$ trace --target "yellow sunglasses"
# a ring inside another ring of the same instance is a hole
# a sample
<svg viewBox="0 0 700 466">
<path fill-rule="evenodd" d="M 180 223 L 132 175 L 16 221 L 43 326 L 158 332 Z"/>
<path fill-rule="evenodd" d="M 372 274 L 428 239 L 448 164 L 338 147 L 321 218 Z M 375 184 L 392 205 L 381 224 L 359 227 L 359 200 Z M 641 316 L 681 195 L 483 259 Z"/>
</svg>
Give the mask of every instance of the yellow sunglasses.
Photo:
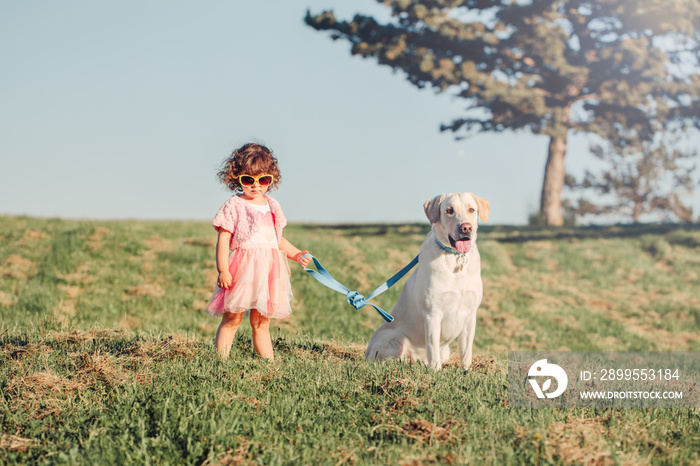
<svg viewBox="0 0 700 466">
<path fill-rule="evenodd" d="M 266 187 L 272 184 L 274 179 L 273 175 L 268 174 L 264 174 L 256 177 L 251 175 L 239 175 L 239 182 L 241 186 L 248 187 L 253 186 L 256 182 L 262 187 Z"/>
</svg>

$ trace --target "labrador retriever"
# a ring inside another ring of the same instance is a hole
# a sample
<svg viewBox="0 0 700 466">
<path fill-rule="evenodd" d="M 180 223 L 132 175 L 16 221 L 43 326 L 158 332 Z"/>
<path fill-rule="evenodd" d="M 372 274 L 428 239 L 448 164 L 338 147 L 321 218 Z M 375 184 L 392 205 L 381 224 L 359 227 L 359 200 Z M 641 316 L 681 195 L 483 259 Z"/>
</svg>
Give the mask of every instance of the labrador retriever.
<svg viewBox="0 0 700 466">
<path fill-rule="evenodd" d="M 365 354 L 366 361 L 393 358 L 421 361 L 438 371 L 450 355 L 449 345 L 453 340 L 458 339 L 460 363 L 465 370 L 470 367 L 472 360 L 472 347 L 475 331 L 477 310 L 483 296 L 480 257 L 476 244 L 477 234 L 477 217 L 487 223 L 490 209 L 488 201 L 470 193 L 451 193 L 438 195 L 424 203 L 425 214 L 433 227 L 420 248 L 418 267 L 408 279 L 392 312 L 395 321 L 385 323 L 377 329 L 371 338 Z"/>
</svg>

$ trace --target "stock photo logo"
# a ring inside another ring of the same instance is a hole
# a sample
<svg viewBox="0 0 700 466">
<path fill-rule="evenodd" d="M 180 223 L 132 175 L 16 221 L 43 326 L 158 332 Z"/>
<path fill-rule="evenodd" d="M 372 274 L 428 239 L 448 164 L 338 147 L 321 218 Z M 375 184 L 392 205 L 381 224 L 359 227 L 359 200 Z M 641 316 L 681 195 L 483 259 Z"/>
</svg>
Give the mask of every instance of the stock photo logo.
<svg viewBox="0 0 700 466">
<path fill-rule="evenodd" d="M 546 359 L 542 359 L 535 362 L 530 368 L 528 372 L 528 379 L 532 388 L 538 398 L 555 398 L 561 395 L 565 390 L 568 384 L 568 377 L 565 371 L 558 364 L 548 363 Z M 557 386 L 554 392 L 546 393 L 551 387 L 553 377 L 557 382 Z M 538 378 L 546 377 L 541 387 L 538 381 Z"/>
</svg>

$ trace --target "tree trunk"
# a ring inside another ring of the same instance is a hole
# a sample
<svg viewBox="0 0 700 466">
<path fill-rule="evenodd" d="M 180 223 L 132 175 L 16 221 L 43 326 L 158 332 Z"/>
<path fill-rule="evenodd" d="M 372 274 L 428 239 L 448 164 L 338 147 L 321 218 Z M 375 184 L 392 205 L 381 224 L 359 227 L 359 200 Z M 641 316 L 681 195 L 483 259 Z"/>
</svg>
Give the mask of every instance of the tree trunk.
<svg viewBox="0 0 700 466">
<path fill-rule="evenodd" d="M 642 209 L 643 208 L 642 201 L 638 200 L 635 200 L 634 203 L 632 215 L 634 225 L 635 224 L 639 223 L 639 219 L 641 215 Z"/>
<path fill-rule="evenodd" d="M 562 136 L 552 136 L 550 141 L 541 198 L 541 209 L 547 225 L 558 226 L 563 225 L 563 221 L 561 197 L 565 179 L 564 157 L 566 152 L 566 133 Z"/>
</svg>

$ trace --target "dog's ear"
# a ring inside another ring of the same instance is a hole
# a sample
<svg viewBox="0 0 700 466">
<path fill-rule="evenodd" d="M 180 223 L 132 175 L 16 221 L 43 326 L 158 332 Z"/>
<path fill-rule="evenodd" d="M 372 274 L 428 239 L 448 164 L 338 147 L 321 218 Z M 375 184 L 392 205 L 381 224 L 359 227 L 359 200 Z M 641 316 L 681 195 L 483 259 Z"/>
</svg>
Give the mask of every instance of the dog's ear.
<svg viewBox="0 0 700 466">
<path fill-rule="evenodd" d="M 472 194 L 475 199 L 477 203 L 479 215 L 480 218 L 483 222 L 488 223 L 488 219 L 490 210 L 490 205 L 488 201 L 483 198 L 477 196 Z"/>
<path fill-rule="evenodd" d="M 445 197 L 445 194 L 440 194 L 429 200 L 424 203 L 424 210 L 427 217 L 431 224 L 438 223 L 440 216 L 440 209 L 439 211 L 440 204 Z"/>
</svg>

